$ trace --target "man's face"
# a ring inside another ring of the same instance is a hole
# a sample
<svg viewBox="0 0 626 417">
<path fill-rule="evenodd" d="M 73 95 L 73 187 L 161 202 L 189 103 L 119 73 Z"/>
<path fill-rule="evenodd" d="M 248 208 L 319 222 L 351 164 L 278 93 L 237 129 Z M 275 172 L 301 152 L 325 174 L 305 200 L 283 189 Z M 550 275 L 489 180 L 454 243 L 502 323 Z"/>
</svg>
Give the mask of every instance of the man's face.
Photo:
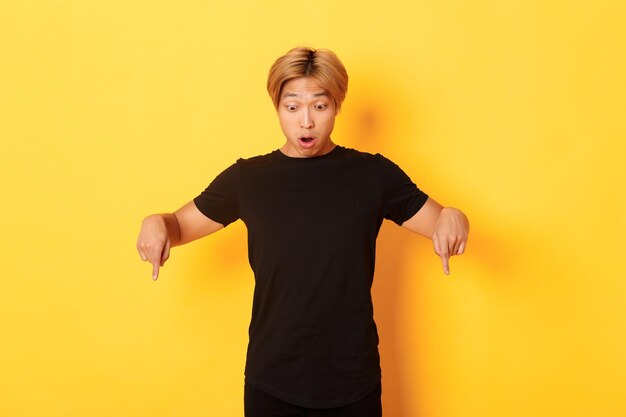
<svg viewBox="0 0 626 417">
<path fill-rule="evenodd" d="M 283 86 L 278 108 L 278 115 L 281 127 L 287 139 L 281 150 L 285 155 L 292 157 L 309 157 L 322 155 L 331 151 L 335 146 L 330 137 L 334 124 L 336 113 L 334 101 L 327 91 L 320 87 L 314 79 L 309 77 L 301 77 L 286 82 Z"/>
</svg>

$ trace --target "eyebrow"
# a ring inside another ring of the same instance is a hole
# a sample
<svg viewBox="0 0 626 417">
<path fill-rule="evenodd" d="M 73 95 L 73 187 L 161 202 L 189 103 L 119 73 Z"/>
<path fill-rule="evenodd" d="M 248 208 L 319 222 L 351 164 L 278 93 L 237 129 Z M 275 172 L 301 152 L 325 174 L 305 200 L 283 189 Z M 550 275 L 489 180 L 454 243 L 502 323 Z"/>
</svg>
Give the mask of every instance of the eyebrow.
<svg viewBox="0 0 626 417">
<path fill-rule="evenodd" d="M 282 96 L 282 100 L 283 99 L 290 97 L 300 97 L 301 95 L 294 93 L 286 93 Z M 316 93 L 312 96 L 315 97 L 325 96 L 328 97 L 328 93 L 325 91 L 317 93 Z"/>
</svg>

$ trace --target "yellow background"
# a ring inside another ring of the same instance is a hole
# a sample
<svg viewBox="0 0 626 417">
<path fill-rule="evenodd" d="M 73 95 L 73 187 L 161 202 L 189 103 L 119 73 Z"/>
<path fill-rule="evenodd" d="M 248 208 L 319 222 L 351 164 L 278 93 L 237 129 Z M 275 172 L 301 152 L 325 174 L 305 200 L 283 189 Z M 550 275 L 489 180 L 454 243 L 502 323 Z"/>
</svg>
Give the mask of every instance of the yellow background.
<svg viewBox="0 0 626 417">
<path fill-rule="evenodd" d="M 149 213 L 172 211 L 198 194 L 216 174 L 239 158 L 268 152 L 282 145 L 282 136 L 264 84 L 267 71 L 275 58 L 300 43 L 335 50 L 351 76 L 349 91 L 333 137 L 341 145 L 382 153 L 399 164 L 419 186 L 441 203 L 462 208 L 471 219 L 472 229 L 466 255 L 452 259 L 452 276 L 445 276 L 429 241 L 388 223 L 381 232 L 374 290 L 384 377 L 384 410 L 387 417 L 560 416 L 626 416 L 625 230 L 626 116 L 626 8 L 621 1 L 352 1 L 278 2 L 2 0 L 0 7 L 0 173 L 2 180 L 0 291 L 0 416 L 242 416 L 243 368 L 253 281 L 247 262 L 245 228 L 241 221 L 208 238 L 174 250 L 157 283 L 150 280 L 150 265 L 141 262 L 134 247 L 141 219 Z"/>
</svg>

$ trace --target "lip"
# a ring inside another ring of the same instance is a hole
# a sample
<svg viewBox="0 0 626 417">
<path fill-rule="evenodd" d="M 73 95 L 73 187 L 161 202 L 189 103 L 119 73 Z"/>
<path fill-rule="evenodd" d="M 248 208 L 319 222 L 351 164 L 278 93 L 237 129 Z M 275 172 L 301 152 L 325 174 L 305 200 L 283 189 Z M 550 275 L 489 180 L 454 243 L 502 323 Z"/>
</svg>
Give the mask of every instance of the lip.
<svg viewBox="0 0 626 417">
<path fill-rule="evenodd" d="M 306 149 L 312 148 L 317 142 L 317 138 L 312 136 L 302 136 L 298 138 L 299 145 Z M 306 137 L 307 138 L 312 138 L 312 140 L 308 142 L 306 142 L 302 139 Z"/>
</svg>

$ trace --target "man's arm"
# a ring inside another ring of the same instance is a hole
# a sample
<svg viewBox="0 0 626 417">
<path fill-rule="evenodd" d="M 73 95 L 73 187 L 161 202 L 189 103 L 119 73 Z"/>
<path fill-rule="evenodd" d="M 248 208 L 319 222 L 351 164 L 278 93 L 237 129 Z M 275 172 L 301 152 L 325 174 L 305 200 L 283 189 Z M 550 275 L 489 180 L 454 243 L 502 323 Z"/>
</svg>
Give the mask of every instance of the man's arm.
<svg viewBox="0 0 626 417">
<path fill-rule="evenodd" d="M 155 214 L 146 217 L 143 221 L 137 243 L 137 248 L 143 261 L 149 261 L 153 266 L 153 280 L 158 279 L 159 269 L 166 262 L 169 257 L 171 247 L 182 245 L 215 232 L 224 227 L 223 225 L 210 219 L 200 212 L 192 200 L 173 213 Z"/>
<path fill-rule="evenodd" d="M 469 230 L 469 222 L 467 218 L 460 210 L 450 207 L 443 207 L 433 199 L 429 198 L 422 208 L 411 218 L 403 223 L 402 226 L 413 232 L 432 239 L 435 252 L 441 259 L 445 274 L 450 274 L 449 263 L 449 257 L 463 254 L 466 246 Z"/>
</svg>

